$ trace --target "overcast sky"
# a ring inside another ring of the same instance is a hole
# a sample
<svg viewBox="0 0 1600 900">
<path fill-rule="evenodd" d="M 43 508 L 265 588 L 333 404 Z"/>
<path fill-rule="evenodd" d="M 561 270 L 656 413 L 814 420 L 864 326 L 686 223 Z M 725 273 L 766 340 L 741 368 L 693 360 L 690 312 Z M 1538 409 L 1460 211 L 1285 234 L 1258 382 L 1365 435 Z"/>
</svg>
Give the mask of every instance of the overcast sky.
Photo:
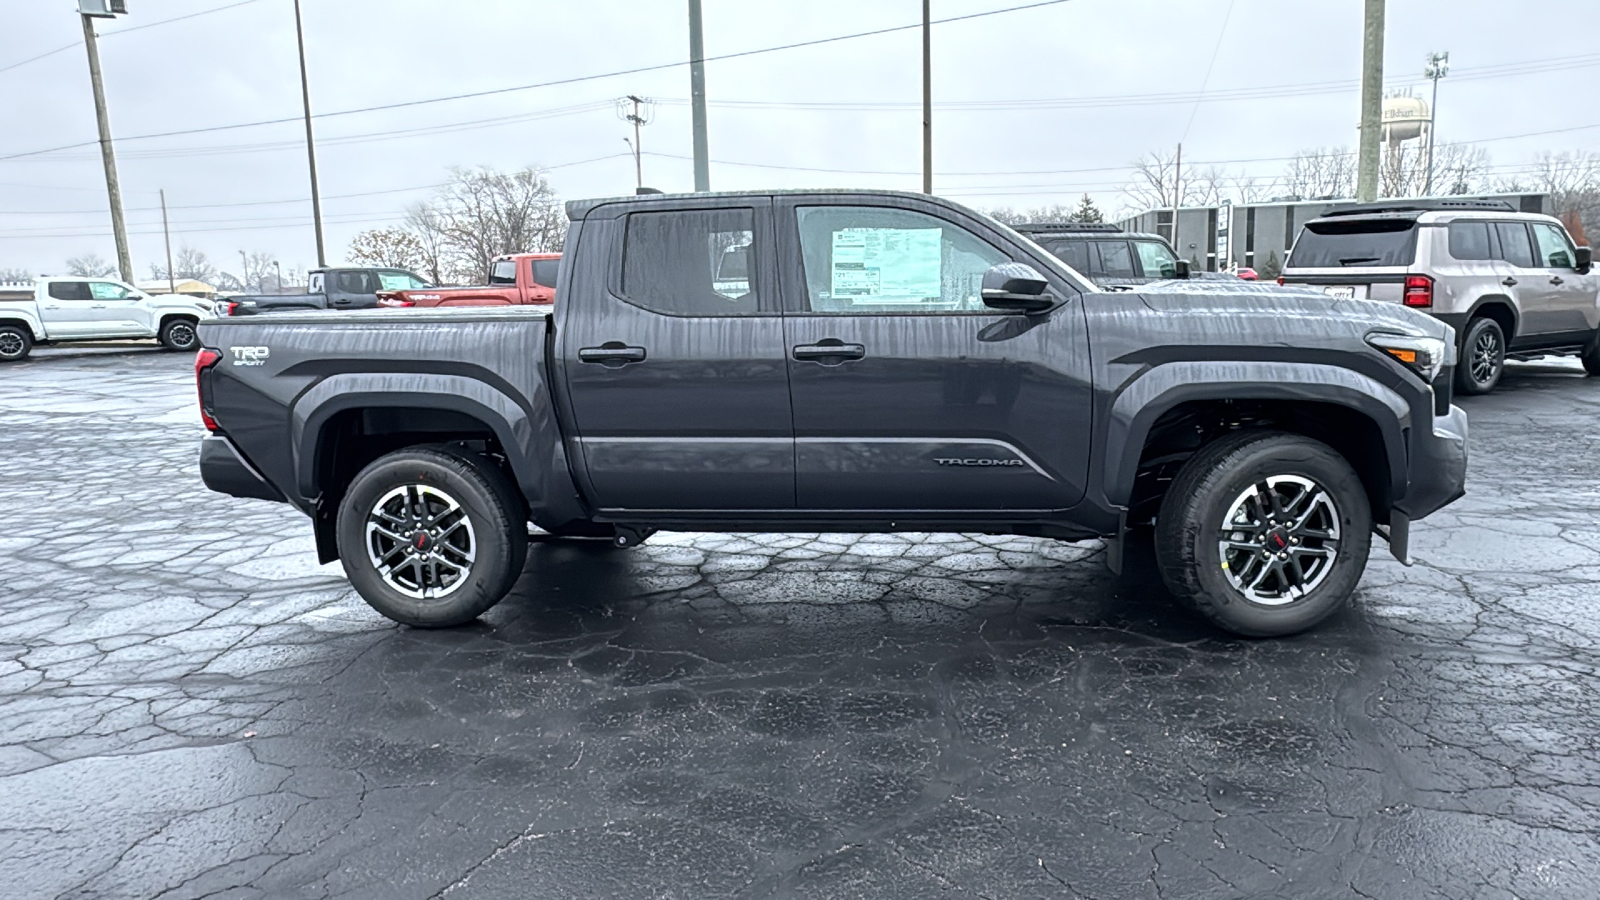
<svg viewBox="0 0 1600 900">
<path fill-rule="evenodd" d="M 1128 163 L 1147 151 L 1183 142 L 1186 165 L 1225 161 L 1228 168 L 1270 179 L 1298 149 L 1356 143 L 1361 0 L 1069 0 L 1050 5 L 934 26 L 933 63 L 936 192 L 982 207 L 1073 203 L 1085 191 L 1110 213 L 1123 206 Z M 563 198 L 631 193 L 634 167 L 613 100 L 630 92 L 657 99 L 643 135 L 645 182 L 668 191 L 692 189 L 688 66 L 605 78 L 611 72 L 687 60 L 685 0 L 302 0 L 330 262 L 340 261 L 355 232 L 397 221 L 456 165 L 543 166 Z M 157 190 L 166 190 L 175 242 L 203 250 L 224 269 L 237 270 L 239 250 L 276 254 L 286 267 L 315 263 L 291 0 L 129 0 L 131 16 L 100 23 L 102 62 L 137 275 L 162 255 Z M 838 186 L 920 188 L 920 33 L 913 29 L 707 63 L 712 187 L 718 189 Z M 1421 90 L 1424 54 L 1448 49 L 1452 71 L 1440 86 L 1439 141 L 1480 141 L 1500 174 L 1514 173 L 1539 151 L 1600 147 L 1600 54 L 1594 46 L 1595 0 L 1551 0 L 1519 5 L 1487 0 L 1389 0 L 1385 82 Z M 59 273 L 66 257 L 92 250 L 114 260 L 87 67 L 74 0 L 0 0 L 0 266 Z M 706 53 L 709 57 L 920 22 L 918 0 L 704 0 Z M 932 0 L 935 20 L 1022 5 L 1030 0 Z M 349 110 L 577 78 L 573 83 L 344 115 Z M 278 119 L 289 122 L 148 139 L 135 136 Z M 11 159 L 5 157 L 85 142 L 89 145 Z"/>
</svg>

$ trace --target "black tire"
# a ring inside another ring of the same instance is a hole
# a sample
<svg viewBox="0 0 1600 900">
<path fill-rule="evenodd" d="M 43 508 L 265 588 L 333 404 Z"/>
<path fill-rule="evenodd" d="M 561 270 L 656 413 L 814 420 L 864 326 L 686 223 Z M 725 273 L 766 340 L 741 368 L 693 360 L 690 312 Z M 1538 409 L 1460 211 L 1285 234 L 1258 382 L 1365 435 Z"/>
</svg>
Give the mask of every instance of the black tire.
<svg viewBox="0 0 1600 900">
<path fill-rule="evenodd" d="M 8 325 L 0 325 L 0 362 L 12 362 L 24 360 L 31 351 L 33 344 L 31 333 L 25 327 Z"/>
<path fill-rule="evenodd" d="M 1457 393 L 1473 395 L 1487 394 L 1498 384 L 1504 369 L 1506 338 L 1500 324 L 1489 317 L 1478 317 L 1470 321 L 1461 339 L 1459 358 L 1455 376 Z"/>
<path fill-rule="evenodd" d="M 1163 499 L 1156 524 L 1156 554 L 1164 583 L 1180 602 L 1195 609 L 1226 631 L 1248 637 L 1284 636 L 1311 628 L 1346 605 L 1361 577 L 1370 550 L 1372 517 L 1365 487 L 1346 460 L 1325 444 L 1299 435 L 1260 431 L 1233 434 L 1205 446 L 1182 467 Z M 1308 507 L 1317 507 L 1315 528 L 1262 527 L 1257 534 L 1264 549 L 1273 540 L 1284 554 L 1262 553 L 1261 559 L 1293 559 L 1292 563 L 1259 561 L 1252 545 L 1241 564 L 1237 549 L 1228 551 L 1234 563 L 1230 572 L 1220 546 L 1224 538 L 1249 533 L 1223 528 L 1230 514 L 1253 488 L 1256 496 L 1268 479 L 1279 479 L 1279 487 L 1268 488 L 1275 493 L 1304 480 L 1326 493 L 1322 502 L 1308 489 L 1301 496 Z M 1268 574 L 1265 584 L 1284 586 L 1283 597 L 1259 602 L 1233 583 L 1232 576 L 1249 577 L 1247 566 L 1278 567 L 1280 575 Z M 1294 537 L 1317 530 L 1334 534 L 1331 562 L 1320 562 L 1314 554 L 1331 546 L 1326 537 Z M 1310 587 L 1296 596 L 1288 583 L 1290 565 L 1309 579 Z M 1337 532 L 1326 526 L 1337 521 Z"/>
<path fill-rule="evenodd" d="M 1597 332 L 1591 344 L 1581 357 L 1581 361 L 1586 372 L 1592 376 L 1600 376 L 1600 332 Z"/>
<path fill-rule="evenodd" d="M 416 447 L 390 453 L 367 466 L 353 479 L 339 508 L 336 530 L 341 561 L 353 587 L 376 611 L 395 621 L 418 627 L 448 627 L 469 623 L 500 601 L 511 589 L 526 564 L 528 537 L 521 499 L 507 478 L 483 457 L 446 447 Z M 437 515 L 440 523 L 422 544 L 416 544 L 431 521 L 406 509 L 415 505 Z M 382 523 L 396 540 L 369 531 L 369 523 Z M 388 579 L 373 558 L 389 560 Z M 463 567 L 464 548 L 473 554 Z M 461 573 L 451 579 L 448 569 Z M 420 560 L 412 547 L 423 551 Z M 385 519 L 376 510 L 388 510 Z"/>
<path fill-rule="evenodd" d="M 159 333 L 159 341 L 169 350 L 179 352 L 191 352 L 197 350 L 200 344 L 197 332 L 197 320 L 182 317 L 168 318 L 161 326 Z"/>
</svg>

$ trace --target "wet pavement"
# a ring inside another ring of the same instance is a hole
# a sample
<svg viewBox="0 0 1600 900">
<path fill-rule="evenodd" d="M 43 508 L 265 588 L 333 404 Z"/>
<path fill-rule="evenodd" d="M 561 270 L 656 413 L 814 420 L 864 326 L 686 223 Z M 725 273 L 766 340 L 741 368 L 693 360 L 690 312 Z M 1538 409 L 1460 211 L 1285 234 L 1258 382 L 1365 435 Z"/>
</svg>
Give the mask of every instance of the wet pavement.
<svg viewBox="0 0 1600 900">
<path fill-rule="evenodd" d="M 1111 577 L 1098 544 L 965 536 L 659 535 L 633 551 L 576 543 L 537 543 L 518 589 L 478 625 L 447 632 L 409 631 L 369 612 L 335 567 L 316 566 L 307 521 L 285 506 L 208 494 L 197 481 L 191 360 L 144 350 L 106 355 L 55 354 L 0 370 L 0 749 L 0 893 L 7 897 L 583 897 L 1593 898 L 1600 869 L 1600 388 L 1570 363 L 1515 366 L 1496 395 L 1469 399 L 1473 456 L 1468 497 L 1416 528 L 1414 569 L 1375 553 L 1354 608 L 1310 634 L 1274 642 L 1230 640 L 1172 605 L 1146 576 Z"/>
</svg>

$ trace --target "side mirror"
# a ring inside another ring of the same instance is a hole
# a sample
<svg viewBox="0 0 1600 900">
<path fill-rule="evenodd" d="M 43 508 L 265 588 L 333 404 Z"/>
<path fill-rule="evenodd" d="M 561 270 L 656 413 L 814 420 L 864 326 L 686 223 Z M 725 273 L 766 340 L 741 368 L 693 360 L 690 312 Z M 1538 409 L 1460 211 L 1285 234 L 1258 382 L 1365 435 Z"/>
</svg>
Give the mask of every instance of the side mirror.
<svg viewBox="0 0 1600 900">
<path fill-rule="evenodd" d="M 1185 259 L 1176 259 L 1173 264 L 1175 271 L 1174 277 L 1178 279 L 1187 279 L 1191 278 L 1191 265 L 1189 261 Z"/>
<path fill-rule="evenodd" d="M 1591 268 L 1593 264 L 1592 257 L 1592 249 L 1588 246 L 1575 247 L 1575 264 L 1574 268 L 1581 274 L 1587 273 Z"/>
<path fill-rule="evenodd" d="M 1051 308 L 1056 302 L 1047 292 L 1048 282 L 1036 269 L 1023 263 L 1008 262 L 995 265 L 987 270 L 982 278 L 981 298 L 985 305 L 994 309 L 1010 312 L 1036 312 Z"/>
</svg>

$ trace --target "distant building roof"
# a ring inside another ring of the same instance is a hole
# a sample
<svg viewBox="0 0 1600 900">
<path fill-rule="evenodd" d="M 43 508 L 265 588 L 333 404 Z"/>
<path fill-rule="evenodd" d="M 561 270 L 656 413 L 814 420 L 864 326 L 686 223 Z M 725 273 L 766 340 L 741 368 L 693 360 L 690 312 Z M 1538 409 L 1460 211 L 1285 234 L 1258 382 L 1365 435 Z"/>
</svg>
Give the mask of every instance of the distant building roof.
<svg viewBox="0 0 1600 900">
<path fill-rule="evenodd" d="M 218 289 L 214 286 L 198 280 L 181 278 L 171 282 L 166 278 L 140 281 L 135 283 L 136 287 L 148 293 L 170 293 L 174 287 L 176 293 L 185 294 L 215 294 Z"/>
</svg>

